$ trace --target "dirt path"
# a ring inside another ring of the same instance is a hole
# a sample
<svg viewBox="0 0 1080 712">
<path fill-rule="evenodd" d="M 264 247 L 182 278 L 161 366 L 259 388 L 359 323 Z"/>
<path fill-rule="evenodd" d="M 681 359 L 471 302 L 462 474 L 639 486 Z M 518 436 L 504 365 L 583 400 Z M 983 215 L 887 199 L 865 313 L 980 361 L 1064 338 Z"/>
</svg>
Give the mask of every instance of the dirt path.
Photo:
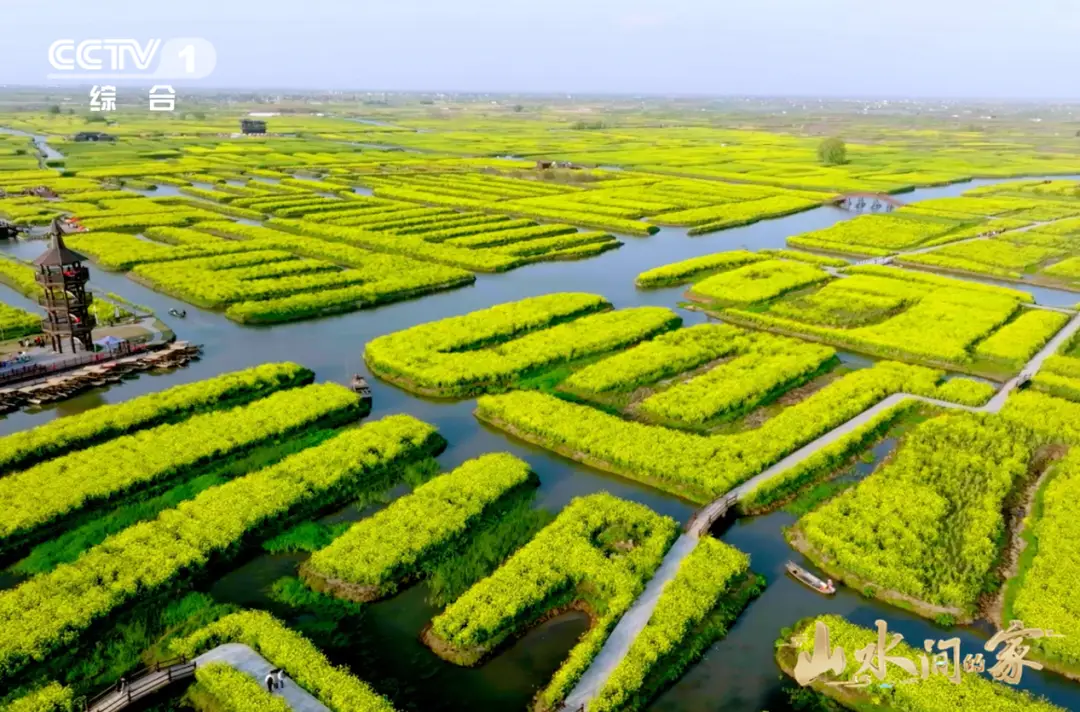
<svg viewBox="0 0 1080 712">
<path fill-rule="evenodd" d="M 1007 593 L 1011 586 L 1020 583 L 1014 580 L 1019 571 L 1020 560 L 1028 545 L 1023 534 L 1033 511 L 1038 493 L 1054 468 L 1054 461 L 1063 456 L 1064 451 L 1046 455 L 1046 463 L 1041 472 L 1027 483 L 1018 506 L 1009 513 L 1008 522 L 1008 541 L 998 570 L 1004 583 L 992 596 L 986 597 L 981 607 L 982 615 L 993 623 L 1000 629 L 1004 628 L 1004 606 Z"/>
</svg>

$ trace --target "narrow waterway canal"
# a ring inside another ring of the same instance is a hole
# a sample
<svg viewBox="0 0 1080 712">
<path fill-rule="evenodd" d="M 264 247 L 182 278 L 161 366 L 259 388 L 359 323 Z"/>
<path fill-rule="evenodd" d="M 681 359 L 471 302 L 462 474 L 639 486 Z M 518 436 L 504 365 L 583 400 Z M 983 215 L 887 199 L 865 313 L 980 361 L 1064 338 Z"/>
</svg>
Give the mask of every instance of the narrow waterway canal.
<svg viewBox="0 0 1080 712">
<path fill-rule="evenodd" d="M 361 358 L 365 342 L 377 336 L 418 324 L 522 298 L 559 291 L 585 291 L 604 295 L 618 307 L 658 305 L 676 308 L 683 290 L 637 291 L 632 283 L 638 272 L 678 260 L 733 249 L 781 248 L 788 236 L 826 227 L 853 215 L 832 207 L 824 208 L 700 237 L 688 237 L 683 229 L 666 229 L 648 238 L 624 237 L 624 247 L 586 261 L 537 264 L 499 275 L 480 275 L 471 287 L 351 314 L 271 327 L 247 327 L 140 286 L 119 275 L 91 267 L 91 285 L 167 315 L 170 308 L 187 309 L 187 319 L 169 321 L 179 337 L 205 346 L 202 360 L 169 375 L 147 376 L 89 393 L 35 413 L 19 412 L 0 419 L 0 434 L 11 433 L 62 416 L 269 361 L 292 360 L 314 369 L 319 380 L 346 383 L 355 372 L 368 376 L 374 390 L 374 418 L 403 411 L 437 426 L 450 445 L 439 461 L 445 470 L 481 453 L 507 450 L 530 462 L 542 481 L 534 505 L 555 512 L 576 496 L 605 490 L 685 522 L 695 506 L 654 489 L 582 466 L 484 427 L 471 415 L 474 401 L 449 402 L 417 398 L 369 376 Z M 334 653 L 335 659 L 353 664 L 356 673 L 392 697 L 398 708 L 434 712 L 457 710 L 522 710 L 551 675 L 587 624 L 583 617 L 573 613 L 546 622 L 479 669 L 463 669 L 442 662 L 421 645 L 417 636 L 436 610 L 427 601 L 427 587 L 423 583 L 370 607 L 338 633 L 349 637 L 352 654 Z M 737 522 L 720 537 L 752 556 L 752 566 L 770 582 L 763 596 L 751 604 L 725 640 L 713 646 L 702 660 L 652 706 L 666 712 L 786 710 L 772 646 L 781 629 L 808 615 L 834 611 L 866 626 L 881 617 L 910 641 L 943 637 L 934 625 L 904 611 L 865 600 L 856 592 L 844 589 L 828 600 L 784 577 L 783 562 L 798 557 L 783 541 L 782 528 L 793 521 L 791 514 L 779 513 Z M 268 598 L 269 587 L 280 577 L 294 575 L 301 555 L 252 555 L 210 587 L 215 596 L 244 605 L 275 606 Z M 1080 709 L 1080 686 L 1051 675 L 1025 671 L 1022 685 L 1069 709 Z M 901 197 L 906 201 L 958 195 L 989 180 L 915 191 Z M 1069 306 L 1079 300 L 1074 293 L 1032 288 L 1039 303 Z M 25 259 L 35 257 L 46 245 L 42 241 L 6 243 L 0 249 Z M 980 648 L 988 632 L 966 627 L 959 634 L 966 649 Z M 30 301 L 3 287 L 3 301 L 26 307 Z M 679 311 L 688 325 L 706 320 L 701 314 Z"/>
</svg>

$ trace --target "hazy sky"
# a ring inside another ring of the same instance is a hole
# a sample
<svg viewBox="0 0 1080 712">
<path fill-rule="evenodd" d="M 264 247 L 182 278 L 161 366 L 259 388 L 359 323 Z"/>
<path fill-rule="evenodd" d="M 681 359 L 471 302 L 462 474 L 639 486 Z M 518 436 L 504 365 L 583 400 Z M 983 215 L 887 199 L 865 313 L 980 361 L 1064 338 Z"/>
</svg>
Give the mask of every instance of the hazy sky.
<svg viewBox="0 0 1080 712">
<path fill-rule="evenodd" d="M 909 0 L 888 3 L 866 0 L 249 0 L 0 0 L 0 84 L 43 84 L 50 70 L 46 50 L 55 39 L 204 37 L 216 46 L 217 70 L 200 84 L 211 87 L 641 93 L 660 94 L 854 95 L 1080 99 L 1080 0 Z"/>
</svg>

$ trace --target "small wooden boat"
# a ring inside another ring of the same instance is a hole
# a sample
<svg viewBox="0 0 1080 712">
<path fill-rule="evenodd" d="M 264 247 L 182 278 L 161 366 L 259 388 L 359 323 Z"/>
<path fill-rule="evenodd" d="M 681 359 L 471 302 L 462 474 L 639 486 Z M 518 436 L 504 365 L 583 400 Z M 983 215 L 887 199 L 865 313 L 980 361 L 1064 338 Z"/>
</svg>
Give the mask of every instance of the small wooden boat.
<svg viewBox="0 0 1080 712">
<path fill-rule="evenodd" d="M 830 595 L 834 594 L 836 590 L 834 585 L 831 580 L 824 581 L 791 561 L 788 561 L 785 566 L 787 573 L 800 582 L 819 593 L 826 595 Z"/>
<path fill-rule="evenodd" d="M 371 401 L 372 397 L 372 393 L 370 387 L 365 379 L 358 374 L 355 374 L 352 379 L 350 385 L 353 391 L 360 395 L 363 400 Z"/>
</svg>

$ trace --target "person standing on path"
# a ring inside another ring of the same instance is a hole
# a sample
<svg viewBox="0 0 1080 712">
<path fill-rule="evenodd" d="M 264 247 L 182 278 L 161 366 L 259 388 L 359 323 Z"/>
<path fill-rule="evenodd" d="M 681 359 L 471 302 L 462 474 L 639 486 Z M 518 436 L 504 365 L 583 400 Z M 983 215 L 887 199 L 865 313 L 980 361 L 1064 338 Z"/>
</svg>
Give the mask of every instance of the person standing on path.
<svg viewBox="0 0 1080 712">
<path fill-rule="evenodd" d="M 285 677 L 283 669 L 278 668 L 274 671 L 276 682 L 278 689 L 283 689 L 285 685 Z"/>
<path fill-rule="evenodd" d="M 265 682 L 269 693 L 273 694 L 275 686 L 275 680 L 274 675 L 272 671 L 266 675 Z"/>
</svg>

